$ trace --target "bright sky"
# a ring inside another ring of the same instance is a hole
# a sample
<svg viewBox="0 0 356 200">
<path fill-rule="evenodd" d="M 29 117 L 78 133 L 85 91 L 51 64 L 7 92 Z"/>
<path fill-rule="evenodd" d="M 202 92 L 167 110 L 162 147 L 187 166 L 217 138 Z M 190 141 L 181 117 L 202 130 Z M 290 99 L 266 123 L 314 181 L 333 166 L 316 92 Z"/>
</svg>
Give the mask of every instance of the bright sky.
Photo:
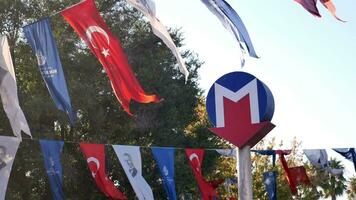
<svg viewBox="0 0 356 200">
<path fill-rule="evenodd" d="M 224 74 L 234 71 L 245 71 L 254 75 L 266 84 L 273 93 L 275 100 L 275 113 L 272 122 L 278 126 L 266 137 L 275 137 L 288 143 L 295 137 L 302 142 L 302 148 L 327 148 L 329 156 L 342 160 L 346 168 L 346 178 L 355 175 L 352 162 L 347 161 L 329 148 L 344 147 L 356 147 L 356 59 L 356 0 L 333 0 L 339 17 L 349 22 L 343 23 L 333 18 L 319 2 L 319 8 L 322 18 L 315 18 L 292 0 L 271 0 L 267 1 L 255 0 L 226 0 L 235 9 L 245 23 L 255 48 L 261 59 L 247 58 L 245 67 L 240 69 L 240 50 L 234 37 L 222 26 L 220 22 L 205 6 L 200 0 L 156 0 L 157 17 L 167 26 L 181 29 L 184 33 L 186 48 L 193 50 L 205 63 L 200 70 L 201 86 L 207 93 L 213 82 Z"/>
<path fill-rule="evenodd" d="M 234 37 L 223 27 L 218 19 L 198 0 L 181 0 L 177 1 L 169 0 L 156 0 L 157 14 L 158 18 L 167 26 L 181 29 L 184 33 L 186 48 L 193 50 L 205 63 L 200 71 L 201 81 L 201 87 L 207 92 L 214 81 L 224 74 L 234 71 L 242 70 L 251 73 L 264 82 L 271 90 L 274 95 L 276 106 L 274 117 L 272 121 L 278 126 L 267 136 L 282 139 L 288 142 L 295 136 L 303 142 L 303 148 L 356 147 L 355 131 L 356 119 L 355 115 L 356 111 L 356 66 L 355 62 L 356 38 L 356 0 L 334 0 L 338 16 L 349 22 L 343 23 L 333 18 L 323 6 L 319 4 L 319 9 L 323 18 L 315 18 L 292 0 L 273 0 L 269 1 L 253 0 L 226 0 L 236 10 L 244 22 L 249 32 L 256 50 L 261 59 L 247 58 L 245 67 L 240 69 L 240 50 Z"/>
</svg>

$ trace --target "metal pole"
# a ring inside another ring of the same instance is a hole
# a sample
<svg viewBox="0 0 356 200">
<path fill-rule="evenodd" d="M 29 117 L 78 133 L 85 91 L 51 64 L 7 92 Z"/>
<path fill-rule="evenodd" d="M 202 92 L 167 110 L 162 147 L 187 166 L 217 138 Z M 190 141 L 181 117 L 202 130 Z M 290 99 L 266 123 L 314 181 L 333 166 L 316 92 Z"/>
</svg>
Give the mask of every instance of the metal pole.
<svg viewBox="0 0 356 200">
<path fill-rule="evenodd" d="M 250 153 L 250 146 L 246 146 L 238 150 L 238 192 L 239 200 L 253 200 L 252 181 L 252 165 Z"/>
</svg>

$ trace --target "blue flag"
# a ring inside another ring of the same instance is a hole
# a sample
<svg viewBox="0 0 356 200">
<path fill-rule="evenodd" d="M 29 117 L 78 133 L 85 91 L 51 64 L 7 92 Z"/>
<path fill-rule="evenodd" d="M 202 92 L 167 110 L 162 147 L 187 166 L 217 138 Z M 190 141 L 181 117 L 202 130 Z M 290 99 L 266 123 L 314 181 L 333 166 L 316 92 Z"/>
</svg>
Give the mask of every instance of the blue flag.
<svg viewBox="0 0 356 200">
<path fill-rule="evenodd" d="M 275 150 L 251 150 L 251 151 L 259 154 L 268 156 L 272 156 L 273 167 L 274 166 L 275 166 L 276 157 L 276 153 Z"/>
<path fill-rule="evenodd" d="M 247 30 L 244 24 L 239 16 L 233 8 L 224 0 L 201 0 L 216 17 L 221 21 L 225 28 L 232 32 L 235 36 L 240 45 L 240 47 L 244 52 L 245 48 L 242 44 L 243 42 L 246 46 L 249 54 L 252 57 L 258 58 Z M 244 64 L 244 60 L 242 60 L 242 64 Z"/>
<path fill-rule="evenodd" d="M 61 200 L 65 199 L 62 189 L 63 178 L 62 177 L 62 168 L 60 158 L 64 143 L 63 141 L 56 141 L 40 140 L 40 144 L 41 148 L 44 158 L 44 162 L 51 188 L 53 197 L 56 200 Z"/>
<path fill-rule="evenodd" d="M 269 199 L 270 200 L 277 200 L 277 189 L 276 184 L 277 172 L 275 171 L 271 171 L 273 172 L 266 172 L 263 174 L 264 178 L 264 182 L 267 192 Z"/>
<path fill-rule="evenodd" d="M 356 155 L 355 148 L 348 148 L 350 149 L 344 148 L 335 148 L 334 150 L 338 153 L 345 157 L 347 159 L 351 161 L 352 162 L 353 162 L 355 170 L 356 172 Z"/>
<path fill-rule="evenodd" d="M 174 179 L 174 160 L 175 150 L 172 148 L 162 148 L 154 147 L 153 149 L 152 147 L 152 152 L 160 170 L 160 172 L 163 178 L 164 187 L 167 194 L 169 200 L 177 200 L 177 198 Z"/>
<path fill-rule="evenodd" d="M 27 39 L 32 48 L 36 55 L 41 74 L 45 82 L 50 94 L 58 109 L 66 112 L 69 116 L 71 124 L 74 124 L 75 118 L 75 114 L 72 108 L 62 67 L 57 49 L 56 44 L 54 40 L 48 18 L 42 20 L 24 27 L 24 32 Z"/>
</svg>

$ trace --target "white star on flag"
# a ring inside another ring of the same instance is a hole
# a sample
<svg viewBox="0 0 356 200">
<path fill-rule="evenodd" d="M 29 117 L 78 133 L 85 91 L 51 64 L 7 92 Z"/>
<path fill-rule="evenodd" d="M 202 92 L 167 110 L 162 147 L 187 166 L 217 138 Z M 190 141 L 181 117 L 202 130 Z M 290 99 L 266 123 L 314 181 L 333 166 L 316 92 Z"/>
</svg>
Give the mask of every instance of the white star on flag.
<svg viewBox="0 0 356 200">
<path fill-rule="evenodd" d="M 109 49 L 106 49 L 104 47 L 102 52 L 101 52 L 104 56 L 105 58 L 110 55 L 109 53 Z"/>
</svg>

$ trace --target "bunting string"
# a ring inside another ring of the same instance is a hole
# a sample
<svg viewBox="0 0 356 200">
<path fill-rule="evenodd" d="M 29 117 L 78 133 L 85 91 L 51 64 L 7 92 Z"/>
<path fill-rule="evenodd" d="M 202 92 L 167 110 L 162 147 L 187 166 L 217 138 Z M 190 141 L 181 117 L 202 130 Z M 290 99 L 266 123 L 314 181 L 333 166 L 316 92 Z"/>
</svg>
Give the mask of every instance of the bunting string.
<svg viewBox="0 0 356 200">
<path fill-rule="evenodd" d="M 43 19 L 50 18 L 51 18 L 59 14 L 64 11 L 73 7 L 79 4 L 83 3 L 83 1 L 81 1 L 77 3 L 65 8 L 60 10 L 48 15 L 41 17 L 37 20 L 33 22 L 27 24 L 21 27 L 22 28 L 26 27 L 27 26 L 31 25 L 43 20 Z"/>
<path fill-rule="evenodd" d="M 157 147 L 165 149 L 170 149 L 172 148 L 176 150 L 184 150 L 189 147 L 173 147 L 163 146 L 165 147 L 159 146 L 151 146 L 133 145 L 126 145 L 128 146 L 134 146 L 142 148 L 152 148 Z M 81 143 L 89 143 L 94 144 L 91 142 L 83 141 L 79 142 L 64 140 L 49 139 L 49 140 L 56 141 L 62 141 L 65 143 L 71 144 L 75 144 L 79 145 Z M 38 142 L 43 139 L 33 138 L 21 138 L 24 140 L 30 141 L 34 141 Z M 119 145 L 124 145 L 126 144 L 120 144 L 114 143 L 116 144 L 108 143 L 100 143 L 98 144 L 102 144 L 106 146 Z M 200 148 L 199 146 L 199 149 L 203 149 L 206 151 L 216 151 L 221 149 L 207 148 Z M 231 148 L 227 149 L 222 149 L 222 150 L 231 150 Z M 95 144 L 97 144 L 96 142 Z"/>
<path fill-rule="evenodd" d="M 95 143 L 87 141 L 81 141 L 79 142 L 66 140 L 50 139 L 46 139 L 49 140 L 56 141 L 71 144 L 76 144 L 85 143 L 98 144 L 102 144 L 106 146 L 119 145 L 134 146 L 142 148 L 146 148 L 148 149 L 157 147 L 160 148 L 167 149 L 184 150 L 184 151 L 188 148 L 202 149 L 206 151 L 212 151 L 223 150 L 232 151 L 238 149 L 236 148 L 211 148 L 191 147 L 181 147 L 161 146 L 153 146 L 131 145 L 127 144 L 109 143 Z M 333 149 L 347 149 L 351 147 L 338 147 L 336 148 L 303 148 L 302 150 L 306 149 L 311 150 L 328 149 L 332 150 Z M 264 155 L 259 152 L 262 151 L 275 151 L 272 149 L 265 150 L 255 149 L 251 149 L 251 153 L 254 153 L 262 155 Z M 39 141 L 43 139 L 35 138 L 22 138 L 22 140 L 33 141 L 39 142 Z M 279 150 L 282 151 L 291 151 L 288 149 L 284 149 L 286 150 Z"/>
<path fill-rule="evenodd" d="M 23 141 L 35 141 L 40 143 L 45 166 L 52 191 L 52 195 L 58 199 L 65 199 L 62 188 L 63 182 L 63 174 L 60 156 L 65 143 L 80 145 L 80 148 L 85 157 L 88 167 L 95 182 L 98 188 L 107 198 L 127 200 L 125 194 L 120 191 L 109 178 L 105 170 L 105 145 L 110 146 L 113 148 L 126 174 L 135 193 L 139 200 L 154 200 L 153 192 L 151 187 L 145 179 L 142 170 L 142 164 L 140 148 L 150 148 L 159 167 L 161 175 L 165 180 L 164 184 L 167 195 L 176 196 L 174 177 L 174 154 L 175 150 L 184 150 L 190 166 L 193 172 L 201 194 L 204 199 L 212 199 L 219 196 L 216 189 L 220 185 L 226 182 L 224 179 L 219 179 L 207 180 L 202 174 L 202 165 L 205 151 L 214 151 L 224 155 L 222 151 L 226 151 L 236 155 L 236 149 L 214 149 L 171 147 L 122 145 L 102 144 L 97 144 L 82 142 L 55 140 L 45 140 L 33 138 L 23 138 Z M 285 156 L 290 154 L 292 150 L 252 150 L 251 152 L 268 156 L 273 156 L 278 155 L 290 188 L 293 195 L 298 195 L 297 185 L 303 184 L 307 186 L 311 185 L 307 172 L 303 165 L 295 167 L 288 166 Z M 6 146 L 12 141 L 21 144 L 20 139 L 16 137 L 0 136 L 0 146 L 1 154 L 6 156 L 0 158 L 0 172 L 5 171 L 1 168 L 8 167 L 7 171 L 11 171 L 12 163 L 15 158 L 17 147 L 10 153 L 12 146 Z M 304 153 L 312 164 L 334 175 L 339 175 L 343 172 L 332 169 L 328 164 L 329 161 L 325 150 L 315 149 L 303 149 Z M 264 173 L 264 183 L 270 199 L 274 199 L 276 195 L 276 179 L 278 175 L 276 171 L 269 171 Z M 355 156 L 355 148 L 337 148 L 332 150 L 334 150 L 341 154 L 346 158 L 352 161 Z M 9 178 L 9 174 L 0 174 L 0 177 L 4 177 L 7 183 Z M 0 186 L 2 190 L 6 191 L 7 184 Z"/>
</svg>

